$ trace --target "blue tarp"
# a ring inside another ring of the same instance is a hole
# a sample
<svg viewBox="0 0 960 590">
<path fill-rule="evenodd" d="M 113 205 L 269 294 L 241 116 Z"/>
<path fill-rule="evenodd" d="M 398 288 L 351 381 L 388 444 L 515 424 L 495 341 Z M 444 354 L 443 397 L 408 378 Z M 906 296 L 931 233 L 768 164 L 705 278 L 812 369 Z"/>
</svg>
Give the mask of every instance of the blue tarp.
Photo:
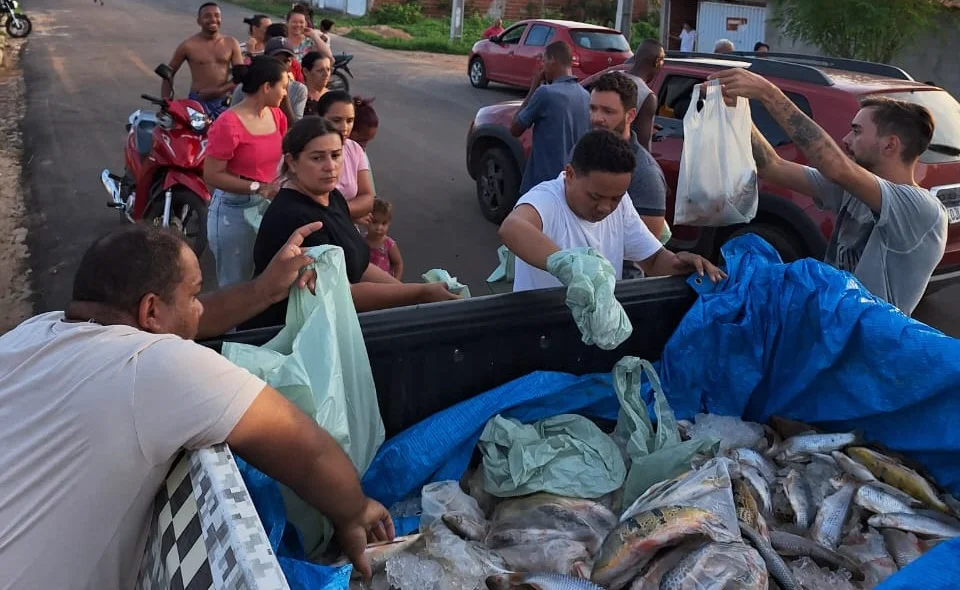
<svg viewBox="0 0 960 590">
<path fill-rule="evenodd" d="M 766 242 L 748 233 L 723 247 L 730 279 L 716 286 L 691 279 L 691 285 L 701 294 L 664 349 L 662 360 L 657 367 L 667 396 L 678 418 L 688 418 L 700 411 L 739 416 L 760 422 L 776 413 L 834 430 L 862 429 L 867 437 L 918 459 L 950 491 L 960 493 L 960 429 L 952 427 L 960 411 L 960 342 L 909 318 L 866 292 L 852 276 L 810 259 L 784 265 Z M 613 419 L 618 410 L 609 375 L 574 376 L 556 373 L 533 373 L 433 416 L 385 443 L 364 478 L 365 492 L 388 505 L 405 497 L 429 481 L 461 477 L 485 421 L 499 412 L 527 423 L 566 411 Z M 882 590 L 955 588 L 960 577 L 960 539 L 941 544 L 882 585 Z M 321 579 L 319 565 L 317 571 L 297 572 L 297 583 L 315 574 L 315 588 L 332 589 L 330 574 Z M 270 534 L 281 556 L 297 544 L 281 530 Z M 295 571 L 290 558 L 280 561 L 285 573 Z M 257 509 L 276 518 L 276 506 Z"/>
</svg>

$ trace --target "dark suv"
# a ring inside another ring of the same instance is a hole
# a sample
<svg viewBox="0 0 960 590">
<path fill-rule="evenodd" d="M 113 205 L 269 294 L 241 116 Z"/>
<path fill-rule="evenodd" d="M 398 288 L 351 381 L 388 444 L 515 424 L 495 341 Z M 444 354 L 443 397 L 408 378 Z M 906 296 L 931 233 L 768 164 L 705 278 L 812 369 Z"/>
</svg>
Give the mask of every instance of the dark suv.
<svg viewBox="0 0 960 590">
<path fill-rule="evenodd" d="M 960 104 L 944 90 L 914 81 L 910 75 L 897 67 L 860 61 L 785 54 L 690 54 L 669 51 L 665 66 L 650 87 L 657 93 L 660 105 L 652 153 L 661 166 L 672 191 L 676 188 L 683 140 L 683 118 L 694 85 L 704 81 L 708 75 L 722 68 L 747 67 L 775 83 L 787 96 L 839 142 L 846 133 L 863 97 L 880 95 L 925 105 L 935 117 L 936 131 L 930 149 L 922 155 L 917 170 L 917 182 L 932 191 L 948 209 L 950 224 L 946 253 L 931 282 L 931 290 L 944 286 L 948 280 L 960 279 Z M 787 188 L 761 182 L 758 212 L 751 224 L 718 228 L 674 227 L 670 248 L 695 251 L 715 260 L 722 244 L 734 236 L 749 232 L 758 234 L 774 246 L 786 262 L 807 256 L 822 259 L 834 224 L 834 213 L 820 210 L 809 197 Z M 515 205 L 531 139 L 529 131 L 519 139 L 511 136 L 508 128 L 521 102 L 509 101 L 478 110 L 467 137 L 467 170 L 476 181 L 480 209 L 488 220 L 499 223 Z M 759 102 L 750 101 L 754 123 L 784 159 L 804 163 L 803 155 Z M 667 220 L 673 224 L 673 195 L 668 195 Z M 582 81 L 587 90 L 600 73 Z M 605 71 L 629 69 L 628 63 Z"/>
</svg>

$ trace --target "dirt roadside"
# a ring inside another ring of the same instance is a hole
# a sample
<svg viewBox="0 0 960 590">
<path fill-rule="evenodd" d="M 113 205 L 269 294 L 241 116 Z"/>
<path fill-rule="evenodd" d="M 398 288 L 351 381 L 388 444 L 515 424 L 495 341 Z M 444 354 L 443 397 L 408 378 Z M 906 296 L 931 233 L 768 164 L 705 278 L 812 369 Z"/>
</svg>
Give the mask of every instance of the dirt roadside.
<svg viewBox="0 0 960 590">
<path fill-rule="evenodd" d="M 26 244 L 27 231 L 25 227 L 24 186 L 22 182 L 22 163 L 23 147 L 21 127 L 25 109 L 23 77 L 19 62 L 19 57 L 24 41 L 6 40 L 0 65 L 0 334 L 9 330 L 31 315 L 32 311 L 29 267 L 27 263 L 28 251 Z"/>
</svg>

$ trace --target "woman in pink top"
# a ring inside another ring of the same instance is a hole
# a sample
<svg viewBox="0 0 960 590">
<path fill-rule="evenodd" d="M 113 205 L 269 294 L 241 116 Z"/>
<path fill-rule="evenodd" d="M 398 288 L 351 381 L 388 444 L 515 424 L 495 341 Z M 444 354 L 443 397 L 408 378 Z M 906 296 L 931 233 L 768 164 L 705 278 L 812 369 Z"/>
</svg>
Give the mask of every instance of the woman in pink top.
<svg viewBox="0 0 960 590">
<path fill-rule="evenodd" d="M 288 79 L 284 65 L 272 57 L 255 57 L 247 67 L 234 67 L 235 76 L 242 85 L 245 98 L 220 116 L 209 129 L 203 180 L 215 190 L 208 215 L 207 231 L 209 246 L 215 258 L 218 284 L 222 287 L 252 279 L 253 273 L 253 248 L 257 232 L 245 219 L 245 211 L 257 208 L 266 199 L 272 199 L 279 189 L 277 177 L 282 154 L 282 140 L 287 128 L 287 119 L 278 107 L 286 93 Z"/>
<path fill-rule="evenodd" d="M 350 94 L 343 91 L 328 91 L 317 101 L 317 114 L 333 123 L 340 132 L 343 139 L 342 165 L 339 183 L 336 188 L 341 192 L 348 203 L 352 220 L 356 222 L 366 221 L 373 209 L 375 195 L 369 163 L 362 147 L 356 141 L 349 139 L 355 123 L 355 104 Z"/>
</svg>

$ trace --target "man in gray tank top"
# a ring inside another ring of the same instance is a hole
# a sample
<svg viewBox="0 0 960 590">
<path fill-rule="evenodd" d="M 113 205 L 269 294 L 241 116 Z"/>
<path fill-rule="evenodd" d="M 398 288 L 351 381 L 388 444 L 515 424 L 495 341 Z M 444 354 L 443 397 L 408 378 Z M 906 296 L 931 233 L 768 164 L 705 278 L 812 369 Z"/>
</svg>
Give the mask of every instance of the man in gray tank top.
<svg viewBox="0 0 960 590">
<path fill-rule="evenodd" d="M 637 114 L 632 127 L 641 146 L 649 152 L 651 139 L 654 128 L 654 120 L 658 107 L 657 95 L 651 91 L 650 85 L 664 66 L 665 54 L 662 44 L 654 39 L 646 39 L 637 48 L 632 66 L 625 74 L 636 84 L 638 92 L 637 109 Z"/>
<path fill-rule="evenodd" d="M 759 100 L 802 151 L 810 163 L 810 167 L 782 160 L 755 127 L 752 136 L 753 152 L 761 178 L 809 195 L 822 207 L 837 212 L 835 227 L 827 249 L 825 262 L 853 274 L 872 293 L 896 306 L 905 314 L 911 314 L 923 295 L 930 277 L 945 252 L 948 221 L 945 207 L 915 180 L 914 171 L 920 155 L 926 151 L 933 137 L 934 121 L 928 110 L 920 105 L 882 98 L 864 100 L 841 147 L 777 88 L 765 79 L 741 67 L 712 74 L 711 79 L 719 79 L 725 96 Z"/>
</svg>

